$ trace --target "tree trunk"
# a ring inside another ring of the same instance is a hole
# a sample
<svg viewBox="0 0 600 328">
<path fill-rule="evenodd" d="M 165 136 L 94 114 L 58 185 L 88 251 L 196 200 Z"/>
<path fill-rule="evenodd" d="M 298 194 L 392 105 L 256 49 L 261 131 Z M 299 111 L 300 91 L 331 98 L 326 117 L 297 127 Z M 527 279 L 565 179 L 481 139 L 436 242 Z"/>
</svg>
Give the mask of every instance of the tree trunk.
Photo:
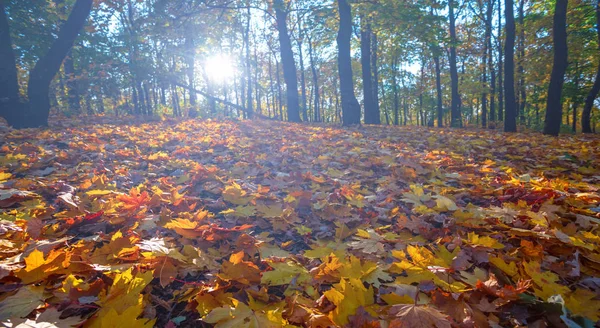
<svg viewBox="0 0 600 328">
<path fill-rule="evenodd" d="M 361 109 L 354 93 L 352 65 L 351 50 L 352 22 L 352 16 L 351 7 L 347 0 L 338 0 L 338 6 L 340 19 L 339 28 L 337 39 L 338 49 L 338 67 L 340 82 L 340 88 L 342 108 L 342 118 L 344 126 L 360 124 Z"/>
<path fill-rule="evenodd" d="M 516 102 L 515 95 L 514 72 L 514 49 L 515 37 L 514 4 L 513 0 L 505 0 L 505 7 L 506 29 L 505 60 L 505 77 L 504 81 L 505 103 L 505 121 L 504 132 L 517 132 L 516 119 Z"/>
<path fill-rule="evenodd" d="M 518 68 L 519 80 L 519 100 L 518 102 L 519 106 L 518 110 L 519 114 L 519 120 L 520 124 L 525 125 L 525 111 L 527 99 L 526 97 L 525 76 L 524 71 L 525 49 L 525 43 L 524 20 L 524 8 L 525 0 L 520 0 L 519 5 L 519 24 L 520 28 L 519 35 L 519 42 L 518 46 L 519 50 L 519 64 Z"/>
<path fill-rule="evenodd" d="M 543 133 L 547 135 L 558 136 L 562 120 L 562 90 L 564 82 L 564 77 L 568 64 L 567 30 L 566 25 L 568 0 L 557 0 L 556 2 L 553 25 L 553 35 L 554 57 L 550 83 L 548 88 L 547 105 L 544 128 Z"/>
<path fill-rule="evenodd" d="M 363 86 L 364 108 L 365 111 L 364 116 L 364 120 L 365 124 L 379 124 L 379 115 L 376 115 L 375 110 L 375 106 L 373 96 L 374 91 L 373 90 L 371 63 L 371 27 L 362 16 L 361 18 L 361 38 L 360 43 Z"/>
<path fill-rule="evenodd" d="M 186 27 L 185 44 L 185 54 L 186 72 L 188 79 L 188 84 L 191 88 L 195 88 L 195 43 L 193 33 L 193 28 L 191 24 Z M 189 100 L 191 108 L 191 111 L 196 111 L 197 99 L 195 93 L 190 93 Z M 193 113 L 191 116 L 195 116 Z"/>
<path fill-rule="evenodd" d="M 252 92 L 251 69 L 250 44 L 250 40 L 249 35 L 250 37 L 251 15 L 251 9 L 248 1 L 247 14 L 247 21 L 246 30 L 244 35 L 244 39 L 246 47 L 246 66 L 247 88 L 247 110 L 249 111 L 243 113 L 247 113 L 248 118 L 253 119 L 253 105 Z"/>
<path fill-rule="evenodd" d="M 15 127 L 20 127 L 26 123 L 22 117 L 27 105 L 21 102 L 20 96 L 15 57 L 12 46 L 8 21 L 4 5 L 4 0 L 0 0 L 0 117 L 4 117 L 9 125 Z"/>
<path fill-rule="evenodd" d="M 399 60 L 397 57 L 393 59 L 392 64 L 393 83 L 394 105 L 394 125 L 398 126 L 400 122 L 399 121 L 399 105 L 400 107 L 399 100 L 398 84 L 397 77 L 397 61 Z"/>
<path fill-rule="evenodd" d="M 74 61 L 72 57 L 72 51 L 70 50 L 64 62 L 64 69 L 67 80 L 66 82 L 68 102 L 68 106 L 70 111 L 77 114 L 81 113 L 80 98 L 78 88 L 78 84 L 75 70 L 74 65 Z"/>
<path fill-rule="evenodd" d="M 600 63 L 598 64 L 595 80 L 591 90 L 588 94 L 586 98 L 584 108 L 582 112 L 582 133 L 592 133 L 591 120 L 591 113 L 593 108 L 594 102 L 597 97 L 600 90 Z M 600 52 L 600 0 L 597 1 L 596 8 L 596 25 L 597 30 L 598 40 L 599 54 Z"/>
<path fill-rule="evenodd" d="M 281 59 L 283 68 L 284 78 L 286 85 L 286 91 L 287 109 L 288 121 L 293 122 L 300 122 L 299 100 L 298 93 L 298 85 L 296 71 L 296 67 L 293 53 L 292 46 L 288 32 L 287 23 L 287 17 L 288 13 L 283 0 L 275 0 L 274 5 L 275 10 L 281 55 Z"/>
<path fill-rule="evenodd" d="M 490 104 L 489 121 L 492 122 L 496 121 L 495 95 L 496 91 L 496 77 L 493 60 L 492 26 L 493 24 L 493 14 L 494 0 L 488 3 L 486 15 L 486 33 L 488 36 L 487 40 L 488 58 L 488 68 L 491 76 L 490 91 L 489 93 L 490 97 Z M 491 128 L 495 127 L 493 124 L 489 127 Z"/>
<path fill-rule="evenodd" d="M 29 76 L 28 93 L 29 107 L 24 116 L 22 122 L 16 122 L 14 126 L 16 128 L 47 126 L 50 109 L 49 93 L 50 83 L 58 71 L 83 26 L 87 20 L 92 6 L 93 0 L 77 0 L 67 20 L 60 30 L 57 37 L 49 50 L 43 57 L 39 59 Z"/>
<path fill-rule="evenodd" d="M 373 73 L 373 94 L 374 108 L 376 120 L 375 124 L 381 124 L 381 113 L 380 109 L 379 88 L 380 90 L 379 81 L 378 54 L 378 41 L 376 32 L 372 31 L 372 61 L 371 66 Z"/>
<path fill-rule="evenodd" d="M 457 40 L 455 22 L 456 18 L 454 12 L 455 0 L 449 0 L 449 4 L 450 38 L 450 63 L 451 85 L 452 92 L 451 109 L 451 127 L 462 127 L 462 121 L 460 109 L 460 97 L 458 89 L 458 80 L 457 63 L 456 46 Z"/>
<path fill-rule="evenodd" d="M 488 104 L 488 82 L 487 78 L 488 72 L 487 73 L 488 65 L 487 61 L 488 59 L 488 47 L 489 43 L 488 40 L 491 39 L 491 26 L 488 26 L 487 21 L 484 21 L 485 27 L 485 35 L 484 46 L 482 54 L 482 84 L 483 90 L 481 96 L 481 122 L 482 128 L 487 128 L 488 110 L 487 106 Z M 491 16 L 489 13 L 492 6 L 492 4 L 488 2 L 486 13 L 486 17 Z"/>
<path fill-rule="evenodd" d="M 498 40 L 497 48 L 498 52 L 498 115 L 497 119 L 501 122 L 504 121 L 504 97 L 503 80 L 504 74 L 503 70 L 504 66 L 503 56 L 502 37 L 501 39 L 502 31 L 502 0 L 498 0 Z"/>
<path fill-rule="evenodd" d="M 308 122 L 307 101 L 306 78 L 303 51 L 303 44 L 304 36 L 305 32 L 303 27 L 300 12 L 298 12 L 298 28 L 299 36 L 297 44 L 298 44 L 298 50 L 300 69 L 301 76 L 300 79 L 301 83 L 302 103 L 302 115 L 303 121 Z"/>
<path fill-rule="evenodd" d="M 313 114 L 315 123 L 320 121 L 320 110 L 319 105 L 320 101 L 319 96 L 319 89 L 318 72 L 316 67 L 314 51 L 312 44 L 312 40 L 313 39 L 309 38 L 309 54 L 311 70 L 312 74 L 313 90 L 314 99 Z"/>
<path fill-rule="evenodd" d="M 437 118 L 438 122 L 437 126 L 441 128 L 444 124 L 443 123 L 443 103 L 442 96 L 443 98 L 441 83 L 441 75 L 440 62 L 439 49 L 436 49 L 434 56 L 435 69 L 436 81 L 436 85 L 437 107 Z"/>
</svg>

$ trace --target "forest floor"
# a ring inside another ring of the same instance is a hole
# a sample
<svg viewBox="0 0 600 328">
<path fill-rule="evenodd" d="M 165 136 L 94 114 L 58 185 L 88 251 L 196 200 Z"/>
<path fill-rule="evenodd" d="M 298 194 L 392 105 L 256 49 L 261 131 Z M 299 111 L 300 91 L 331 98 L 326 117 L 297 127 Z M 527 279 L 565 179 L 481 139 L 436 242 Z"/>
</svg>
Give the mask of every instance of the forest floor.
<svg viewBox="0 0 600 328">
<path fill-rule="evenodd" d="M 45 322 L 58 326 L 111 327 L 278 327 L 282 326 L 429 327 L 567 326 L 589 326 L 600 319 L 600 138 L 596 136 L 545 137 L 539 134 L 505 134 L 494 131 L 441 129 L 412 127 L 362 127 L 343 129 L 328 126 L 298 125 L 269 121 L 242 122 L 189 120 L 114 125 L 106 124 L 63 126 L 46 130 L 0 131 L 0 323 Z"/>
</svg>

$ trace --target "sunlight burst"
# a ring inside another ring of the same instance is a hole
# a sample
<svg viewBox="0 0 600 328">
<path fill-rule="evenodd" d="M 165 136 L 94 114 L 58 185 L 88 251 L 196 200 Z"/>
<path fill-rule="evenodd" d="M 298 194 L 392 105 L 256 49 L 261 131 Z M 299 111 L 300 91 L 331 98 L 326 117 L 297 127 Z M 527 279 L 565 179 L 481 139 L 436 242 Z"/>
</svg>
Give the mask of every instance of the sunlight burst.
<svg viewBox="0 0 600 328">
<path fill-rule="evenodd" d="M 232 59 L 228 56 L 222 54 L 218 54 L 210 57 L 206 59 L 204 67 L 206 73 L 209 79 L 214 82 L 221 83 L 225 83 L 233 78 L 235 70 Z"/>
</svg>

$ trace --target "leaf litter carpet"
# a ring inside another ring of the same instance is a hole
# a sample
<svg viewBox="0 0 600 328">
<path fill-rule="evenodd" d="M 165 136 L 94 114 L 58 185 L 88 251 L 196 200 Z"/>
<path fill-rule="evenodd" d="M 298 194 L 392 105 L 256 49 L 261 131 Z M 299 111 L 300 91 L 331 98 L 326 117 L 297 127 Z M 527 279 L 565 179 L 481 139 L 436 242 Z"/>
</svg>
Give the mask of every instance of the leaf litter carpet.
<svg viewBox="0 0 600 328">
<path fill-rule="evenodd" d="M 363 127 L 347 129 L 266 121 L 243 122 L 190 120 L 118 125 L 103 124 L 60 127 L 47 130 L 0 131 L 0 322 L 7 327 L 325 327 L 416 327 L 593 326 L 600 318 L 600 138 L 592 136 L 545 137 L 538 134 L 504 134 L 492 131 L 435 129 L 412 127 Z"/>
</svg>

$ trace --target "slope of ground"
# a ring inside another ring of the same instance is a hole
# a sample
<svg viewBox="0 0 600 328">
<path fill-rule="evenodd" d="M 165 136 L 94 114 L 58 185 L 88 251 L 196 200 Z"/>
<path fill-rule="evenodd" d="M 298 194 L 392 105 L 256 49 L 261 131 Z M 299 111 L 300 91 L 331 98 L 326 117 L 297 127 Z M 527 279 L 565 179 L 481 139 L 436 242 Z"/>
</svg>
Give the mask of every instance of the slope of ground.
<svg viewBox="0 0 600 328">
<path fill-rule="evenodd" d="M 349 129 L 270 122 L 195 121 L 175 122 L 165 121 L 134 125 L 94 125 L 55 128 L 48 130 L 0 131 L 0 321 L 5 325 L 47 323 L 58 326 L 109 327 L 188 327 L 192 326 L 241 327 L 324 327 L 333 326 L 366 327 L 488 327 L 530 325 L 589 326 L 600 319 L 600 139 L 596 137 L 547 138 L 537 134 L 506 134 L 476 130 L 453 130 L 410 127 L 365 127 Z"/>
</svg>

